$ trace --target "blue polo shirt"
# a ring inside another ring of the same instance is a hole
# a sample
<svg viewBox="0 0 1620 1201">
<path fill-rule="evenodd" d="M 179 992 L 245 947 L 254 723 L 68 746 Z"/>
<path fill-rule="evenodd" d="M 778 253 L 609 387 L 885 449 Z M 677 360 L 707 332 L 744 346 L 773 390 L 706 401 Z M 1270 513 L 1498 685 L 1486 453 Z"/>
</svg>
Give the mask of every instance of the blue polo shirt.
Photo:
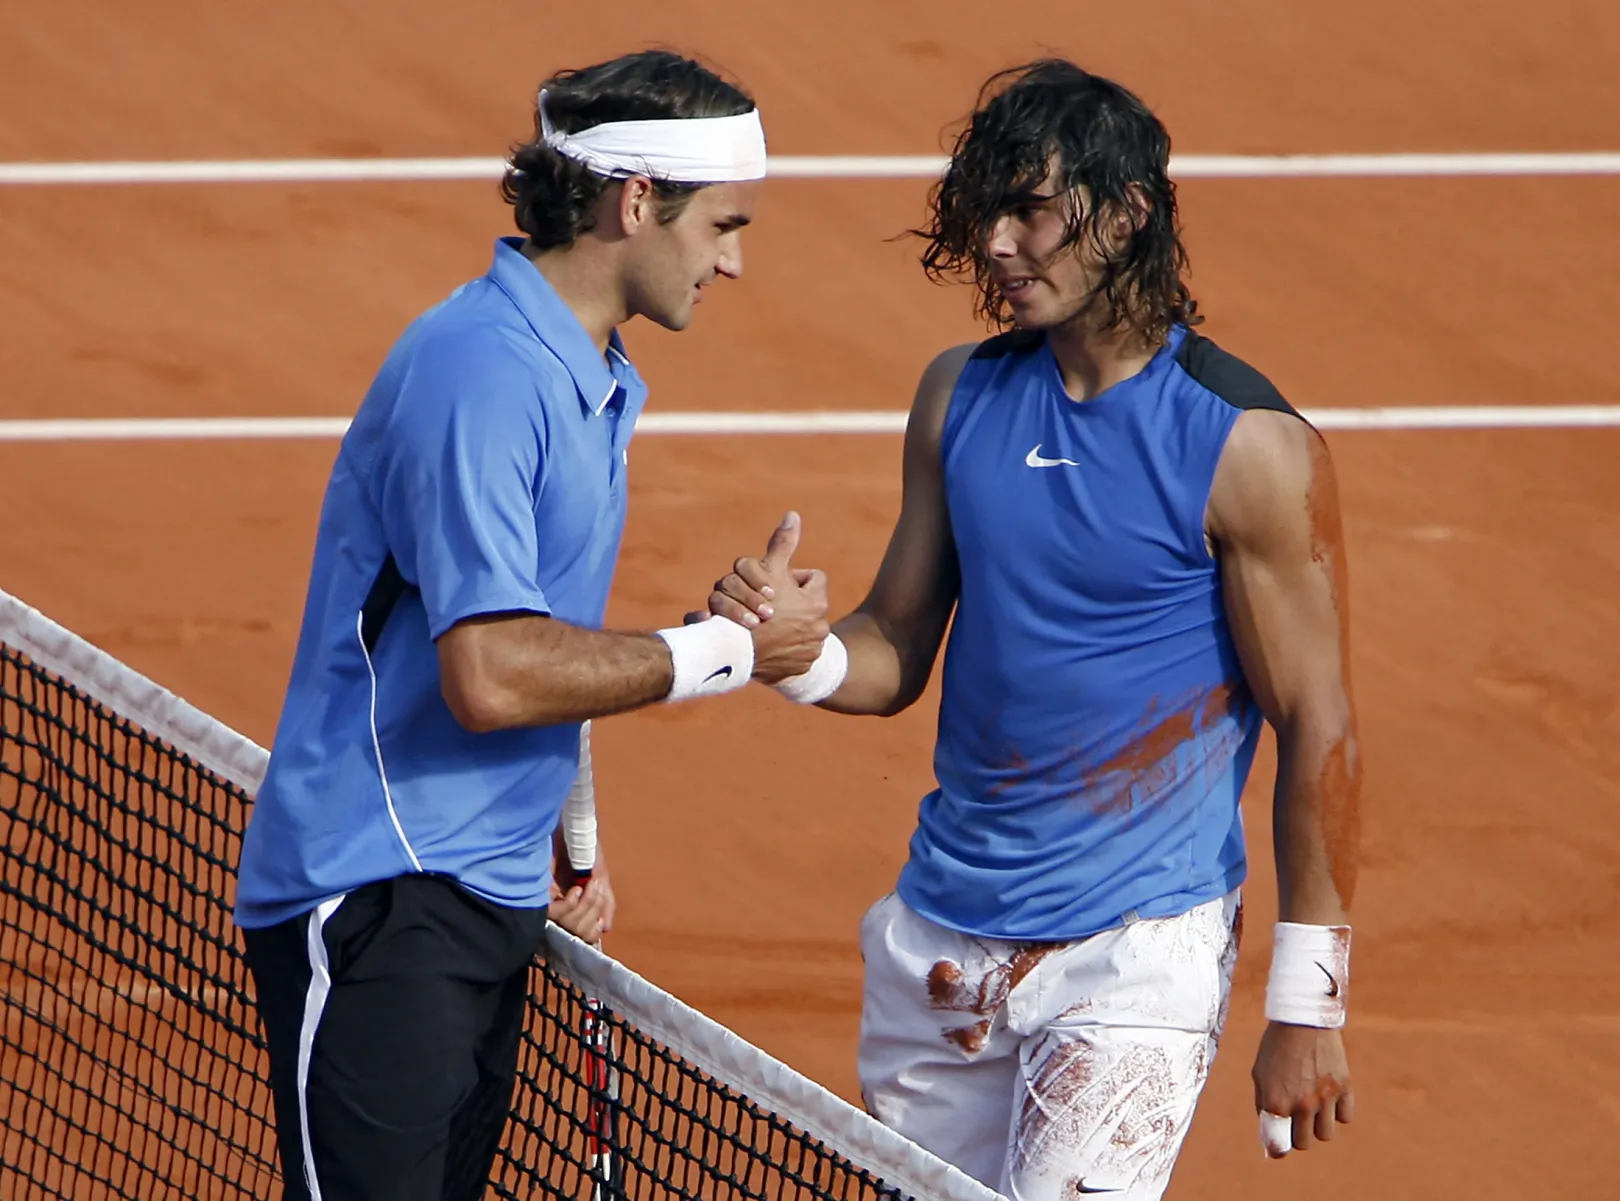
<svg viewBox="0 0 1620 1201">
<path fill-rule="evenodd" d="M 443 700 L 435 640 L 461 620 L 502 611 L 546 614 L 591 629 L 602 623 L 625 518 L 627 446 L 647 391 L 615 335 L 605 357 L 513 238 L 499 241 L 490 270 L 417 319 L 390 351 L 340 447 L 321 513 L 303 623 L 268 769 L 243 840 L 235 913 L 244 928 L 273 925 L 369 882 L 418 871 L 447 874 L 490 901 L 517 907 L 543 906 L 549 899 L 551 837 L 577 766 L 578 724 L 473 734 L 458 723 Z M 362 633 L 362 611 L 390 556 L 404 587 L 369 651 Z"/>
</svg>

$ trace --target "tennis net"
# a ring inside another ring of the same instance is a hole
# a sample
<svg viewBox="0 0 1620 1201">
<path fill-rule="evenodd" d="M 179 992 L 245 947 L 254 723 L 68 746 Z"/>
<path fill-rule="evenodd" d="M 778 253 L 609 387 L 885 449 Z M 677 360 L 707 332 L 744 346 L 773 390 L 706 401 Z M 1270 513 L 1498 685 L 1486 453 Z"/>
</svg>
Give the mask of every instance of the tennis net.
<svg viewBox="0 0 1620 1201">
<path fill-rule="evenodd" d="M 267 1061 L 231 909 L 238 842 L 267 761 L 267 752 L 10 596 L 0 596 L 0 1198 L 86 1198 L 266 1198 L 280 1194 Z M 500 1198 L 760 1198 L 903 1198 L 992 1201 L 996 1195 L 623 966 L 553 926 L 531 973 L 530 1008 L 512 1111 L 489 1191 Z"/>
</svg>

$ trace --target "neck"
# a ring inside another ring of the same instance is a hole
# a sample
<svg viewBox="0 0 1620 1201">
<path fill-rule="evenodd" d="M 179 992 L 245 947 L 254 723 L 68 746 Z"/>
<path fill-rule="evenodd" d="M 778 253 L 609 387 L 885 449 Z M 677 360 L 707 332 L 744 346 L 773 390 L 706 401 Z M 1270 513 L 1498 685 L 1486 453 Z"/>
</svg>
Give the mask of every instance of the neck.
<svg viewBox="0 0 1620 1201">
<path fill-rule="evenodd" d="M 606 246 L 585 235 L 566 248 L 542 251 L 526 240 L 521 250 L 575 315 L 600 351 L 606 353 L 613 330 L 629 319 L 628 305 L 616 282 L 618 275 L 615 264 L 609 261 Z"/>
<path fill-rule="evenodd" d="M 1148 338 L 1141 330 L 1126 325 L 1110 330 L 1100 330 L 1083 314 L 1048 331 L 1048 341 L 1060 369 L 1065 390 L 1072 399 L 1083 402 L 1139 373 L 1150 362 L 1162 343 Z"/>
</svg>

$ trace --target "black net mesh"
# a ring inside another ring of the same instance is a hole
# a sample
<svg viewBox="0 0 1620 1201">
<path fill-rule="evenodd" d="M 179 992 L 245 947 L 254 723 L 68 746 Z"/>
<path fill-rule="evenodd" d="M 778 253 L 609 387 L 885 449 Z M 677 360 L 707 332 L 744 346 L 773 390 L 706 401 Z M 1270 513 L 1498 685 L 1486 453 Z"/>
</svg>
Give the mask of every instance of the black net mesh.
<svg viewBox="0 0 1620 1201">
<path fill-rule="evenodd" d="M 0 641 L 0 1138 L 0 1199 L 42 1198 L 272 1198 L 280 1195 L 267 1061 L 231 909 L 238 841 L 252 802 L 240 787 L 200 766 Z M 822 1144 L 674 1055 L 618 1015 L 597 1006 L 558 971 L 536 965 L 518 1085 L 505 1140 L 492 1172 L 491 1194 L 505 1198 L 876 1198 L 902 1195 Z"/>
<path fill-rule="evenodd" d="M 534 1011 L 525 1037 L 518 1095 L 494 1177 L 497 1193 L 504 1198 L 557 1197 L 736 1199 L 899 1198 L 902 1194 L 828 1149 L 821 1142 L 715 1080 L 617 1015 L 593 1005 L 574 983 L 549 969 L 535 971 Z"/>
</svg>

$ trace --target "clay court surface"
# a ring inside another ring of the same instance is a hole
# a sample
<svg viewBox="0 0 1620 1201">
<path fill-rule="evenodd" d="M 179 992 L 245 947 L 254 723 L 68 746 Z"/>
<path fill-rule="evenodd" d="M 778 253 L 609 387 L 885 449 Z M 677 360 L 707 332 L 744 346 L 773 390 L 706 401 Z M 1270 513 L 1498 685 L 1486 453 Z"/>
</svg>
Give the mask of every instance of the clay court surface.
<svg viewBox="0 0 1620 1201">
<path fill-rule="evenodd" d="M 1333 433 L 1350 543 L 1355 680 L 1368 771 L 1350 1042 L 1360 1118 L 1332 1147 L 1267 1164 L 1257 1145 L 1249 1086 L 1274 906 L 1267 813 L 1272 760 L 1262 755 L 1248 800 L 1254 875 L 1233 1020 L 1170 1194 L 1172 1198 L 1589 1198 L 1612 1195 L 1620 1152 L 1620 429 Z M 496 155 L 524 133 L 532 90 L 546 72 L 660 41 L 709 56 L 756 92 L 775 154 L 932 154 L 986 73 L 1051 48 L 1128 82 L 1164 115 L 1182 153 L 1620 150 L 1620 10 L 1599 0 L 1473 2 L 971 6 L 956 1 L 692 6 L 323 2 L 245 8 L 179 0 L 44 7 L 0 1 L 0 161 Z M 0 418 L 349 415 L 388 344 L 417 312 L 481 271 L 509 220 L 491 182 L 0 188 Z M 1191 181 L 1180 185 L 1196 285 L 1212 336 L 1264 369 L 1299 406 L 1620 403 L 1611 321 L 1620 304 L 1620 178 Z M 801 712 L 757 692 L 600 723 L 596 742 L 605 839 L 622 905 L 608 948 L 632 967 L 853 1100 L 860 913 L 893 883 L 930 770 L 935 694 L 890 722 Z M 0 443 L 0 585 L 262 743 L 270 741 L 296 636 L 318 505 L 336 443 L 314 441 Z M 944 345 L 979 336 L 964 292 L 929 286 L 898 233 L 920 216 L 924 180 L 773 180 L 746 243 L 747 278 L 712 292 L 689 334 L 626 329 L 658 410 L 902 409 L 923 363 Z M 635 443 L 631 516 L 610 621 L 640 628 L 677 621 L 737 553 L 755 553 L 785 507 L 805 514 L 803 562 L 828 568 L 839 609 L 855 604 L 874 570 L 900 500 L 896 436 L 654 436 Z"/>
</svg>

